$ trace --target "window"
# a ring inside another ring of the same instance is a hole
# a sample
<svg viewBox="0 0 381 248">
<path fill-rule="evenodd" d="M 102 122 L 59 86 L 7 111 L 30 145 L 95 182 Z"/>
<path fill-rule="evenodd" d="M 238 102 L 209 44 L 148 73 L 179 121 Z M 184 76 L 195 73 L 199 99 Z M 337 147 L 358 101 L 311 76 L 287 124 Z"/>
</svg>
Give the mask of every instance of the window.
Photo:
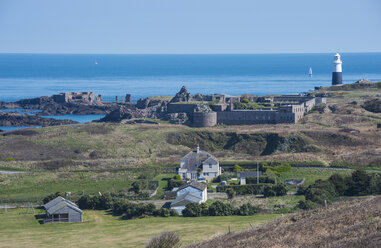
<svg viewBox="0 0 381 248">
<path fill-rule="evenodd" d="M 204 176 L 209 176 L 209 173 L 203 173 Z"/>
<path fill-rule="evenodd" d="M 182 176 L 183 179 L 186 179 L 186 173 L 183 173 Z"/>
<path fill-rule="evenodd" d="M 192 180 L 196 180 L 197 178 L 197 173 L 193 173 L 192 172 L 191 177 Z"/>
<path fill-rule="evenodd" d="M 212 169 L 212 164 L 209 164 L 209 169 Z"/>
</svg>

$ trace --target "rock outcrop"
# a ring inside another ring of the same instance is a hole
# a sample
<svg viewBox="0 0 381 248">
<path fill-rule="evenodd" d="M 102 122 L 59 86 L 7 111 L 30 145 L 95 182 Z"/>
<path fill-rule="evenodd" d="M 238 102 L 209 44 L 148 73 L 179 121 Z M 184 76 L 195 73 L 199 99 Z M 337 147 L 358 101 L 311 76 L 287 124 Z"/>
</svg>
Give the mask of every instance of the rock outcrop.
<svg viewBox="0 0 381 248">
<path fill-rule="evenodd" d="M 182 88 L 180 90 L 170 102 L 187 102 L 191 100 L 191 95 L 187 90 L 185 86 L 182 86 Z"/>
<path fill-rule="evenodd" d="M 90 103 L 58 103 L 54 101 L 52 97 L 43 96 L 37 98 L 27 99 L 23 99 L 19 101 L 10 103 L 4 102 L 0 102 L 0 108 L 9 109 L 15 109 L 17 108 L 43 110 L 38 115 L 64 115 L 79 114 L 83 115 L 92 114 L 105 114 L 117 108 L 117 105 L 115 104 Z"/>
<path fill-rule="evenodd" d="M 10 113 L 4 112 L 0 112 L 0 126 L 50 126 L 61 125 L 74 124 L 78 123 L 78 122 L 70 120 L 59 120 L 51 118 L 43 118 L 38 116 L 23 114 Z"/>
</svg>

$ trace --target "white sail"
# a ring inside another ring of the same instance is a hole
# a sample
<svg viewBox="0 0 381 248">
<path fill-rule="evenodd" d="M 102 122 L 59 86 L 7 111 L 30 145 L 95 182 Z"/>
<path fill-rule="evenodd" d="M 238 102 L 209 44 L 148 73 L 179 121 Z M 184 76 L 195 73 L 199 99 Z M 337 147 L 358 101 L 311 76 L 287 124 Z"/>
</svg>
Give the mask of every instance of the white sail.
<svg viewBox="0 0 381 248">
<path fill-rule="evenodd" d="M 309 76 L 312 77 L 312 68 L 310 66 L 309 71 Z"/>
</svg>

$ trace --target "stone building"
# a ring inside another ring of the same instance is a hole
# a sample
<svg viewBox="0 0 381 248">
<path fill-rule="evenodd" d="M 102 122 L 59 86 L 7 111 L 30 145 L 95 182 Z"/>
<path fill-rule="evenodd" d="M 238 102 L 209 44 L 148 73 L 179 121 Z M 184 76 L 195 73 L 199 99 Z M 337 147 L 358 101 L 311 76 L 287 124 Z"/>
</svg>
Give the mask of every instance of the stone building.
<svg viewBox="0 0 381 248">
<path fill-rule="evenodd" d="M 92 103 L 94 100 L 94 93 L 92 92 L 64 92 L 66 93 L 61 93 L 53 95 L 52 97 L 55 102 L 60 103 L 80 102 L 81 103 Z"/>
</svg>

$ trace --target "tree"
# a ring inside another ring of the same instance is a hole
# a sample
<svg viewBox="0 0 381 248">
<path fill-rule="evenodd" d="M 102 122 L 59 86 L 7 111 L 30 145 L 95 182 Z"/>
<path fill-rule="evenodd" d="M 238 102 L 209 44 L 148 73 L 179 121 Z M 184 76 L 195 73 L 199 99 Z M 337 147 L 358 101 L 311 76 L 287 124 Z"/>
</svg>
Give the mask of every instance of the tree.
<svg viewBox="0 0 381 248">
<path fill-rule="evenodd" d="M 247 203 L 242 205 L 237 209 L 236 214 L 239 215 L 246 216 L 253 215 L 259 212 L 260 208 L 250 204 L 251 203 Z"/>
<path fill-rule="evenodd" d="M 277 197 L 278 196 L 282 196 L 287 194 L 287 190 L 285 185 L 283 184 L 278 184 L 272 187 L 272 188 L 275 192 Z"/>
<path fill-rule="evenodd" d="M 220 201 L 216 201 L 212 203 L 209 208 L 209 215 L 212 216 L 229 216 L 233 214 L 233 207 L 228 203 L 224 203 Z"/>
<path fill-rule="evenodd" d="M 190 203 L 188 204 L 187 204 L 185 209 L 182 211 L 182 215 L 185 217 L 197 217 L 201 216 L 201 208 L 199 204 L 195 203 Z"/>
<path fill-rule="evenodd" d="M 226 191 L 225 191 L 228 197 L 228 199 L 233 199 L 235 194 L 235 191 L 231 188 L 227 188 Z"/>
<path fill-rule="evenodd" d="M 64 195 L 64 194 L 60 192 L 56 192 L 56 193 L 46 196 L 43 200 L 44 205 L 45 204 L 49 202 L 59 196 L 63 197 Z"/>
<path fill-rule="evenodd" d="M 145 189 L 147 185 L 146 181 L 142 180 L 137 181 L 133 182 L 131 186 L 132 186 L 132 190 L 137 194 L 139 194 L 141 190 Z"/>
<path fill-rule="evenodd" d="M 352 177 L 347 192 L 348 195 L 355 196 L 366 195 L 370 193 L 370 176 L 363 170 L 357 170 L 352 173 Z"/>
<path fill-rule="evenodd" d="M 276 195 L 276 193 L 271 186 L 266 185 L 264 188 L 263 193 L 264 197 L 271 197 Z"/>
</svg>

